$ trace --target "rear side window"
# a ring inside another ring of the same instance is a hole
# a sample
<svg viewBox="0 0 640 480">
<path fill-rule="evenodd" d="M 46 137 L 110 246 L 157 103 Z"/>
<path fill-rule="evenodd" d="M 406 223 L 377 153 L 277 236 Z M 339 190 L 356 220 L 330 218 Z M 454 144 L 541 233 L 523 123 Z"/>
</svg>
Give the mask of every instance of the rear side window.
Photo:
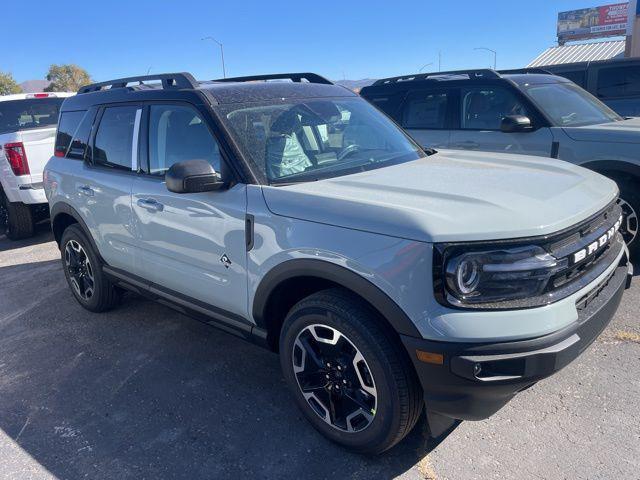
<svg viewBox="0 0 640 480">
<path fill-rule="evenodd" d="M 21 130 L 25 130 L 39 128 L 50 128 L 55 127 L 58 121 L 59 110 L 64 98 L 39 98 L 37 99 L 29 99 L 5 101 L 0 102 L 0 134 L 15 132 Z"/>
<path fill-rule="evenodd" d="M 427 92 L 411 94 L 404 106 L 402 118 L 402 127 L 410 129 L 445 129 L 448 100 L 448 93 L 438 92 L 431 93 Z"/>
<path fill-rule="evenodd" d="M 136 113 L 139 108 L 135 106 L 119 106 L 105 108 L 97 130 L 94 143 L 93 163 L 111 167 L 124 168 L 130 170 L 132 169 L 132 154 L 133 136 Z"/>
<path fill-rule="evenodd" d="M 640 65 L 635 66 L 628 66 L 605 68 L 599 70 L 597 84 L 597 96 L 601 98 L 607 98 L 631 95 L 640 95 Z"/>
<path fill-rule="evenodd" d="M 84 159 L 87 149 L 92 126 L 95 115 L 95 110 L 90 110 L 85 113 L 78 127 L 75 132 L 69 149 L 67 153 L 67 158 Z"/>
<path fill-rule="evenodd" d="M 87 111 L 71 111 L 69 112 L 64 112 L 61 114 L 56 137 L 55 146 L 55 156 L 64 157 L 79 126 Z"/>
</svg>

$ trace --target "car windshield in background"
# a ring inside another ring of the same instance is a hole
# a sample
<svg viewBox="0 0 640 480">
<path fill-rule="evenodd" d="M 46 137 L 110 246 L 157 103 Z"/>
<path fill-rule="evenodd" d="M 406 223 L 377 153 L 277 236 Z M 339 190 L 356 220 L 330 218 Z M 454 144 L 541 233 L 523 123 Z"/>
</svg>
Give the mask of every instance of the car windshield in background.
<svg viewBox="0 0 640 480">
<path fill-rule="evenodd" d="M 552 121 L 557 126 L 582 126 L 599 124 L 622 120 L 620 116 L 589 93 L 576 85 L 569 83 L 550 83 L 546 84 L 533 84 L 524 87 L 524 91 L 531 99 Z"/>
<path fill-rule="evenodd" d="M 20 130 L 49 127 L 55 127 L 57 123 L 59 111 L 64 98 L 45 98 L 41 99 L 28 99 L 4 101 L 0 102 L 0 134 L 14 132 Z"/>
<path fill-rule="evenodd" d="M 379 111 L 361 99 L 341 99 L 313 99 L 265 104 L 238 104 L 219 107 L 223 117 L 228 124 L 243 152 L 261 171 L 270 183 L 288 183 L 315 180 L 343 175 L 418 159 L 426 155 L 423 151 Z"/>
</svg>

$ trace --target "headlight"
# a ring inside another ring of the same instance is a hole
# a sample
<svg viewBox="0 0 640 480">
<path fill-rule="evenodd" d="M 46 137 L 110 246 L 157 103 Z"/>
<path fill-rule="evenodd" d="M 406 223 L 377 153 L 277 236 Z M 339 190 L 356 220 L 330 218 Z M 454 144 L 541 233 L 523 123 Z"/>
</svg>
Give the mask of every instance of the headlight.
<svg viewBox="0 0 640 480">
<path fill-rule="evenodd" d="M 519 247 L 478 251 L 445 251 L 442 260 L 445 293 L 447 303 L 460 306 L 480 307 L 484 304 L 494 304 L 516 300 L 531 299 L 538 297 L 544 293 L 552 276 L 567 267 L 567 258 L 558 260 L 539 246 L 522 246 Z M 489 305 L 494 308 L 499 305 Z"/>
</svg>

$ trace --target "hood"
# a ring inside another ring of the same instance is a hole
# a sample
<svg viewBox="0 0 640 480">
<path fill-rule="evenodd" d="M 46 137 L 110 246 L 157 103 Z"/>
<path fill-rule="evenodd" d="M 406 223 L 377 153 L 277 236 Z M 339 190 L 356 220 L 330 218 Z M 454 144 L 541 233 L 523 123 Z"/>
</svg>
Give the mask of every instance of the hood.
<svg viewBox="0 0 640 480">
<path fill-rule="evenodd" d="M 629 143 L 640 144 L 640 118 L 631 118 L 626 120 L 602 124 L 578 127 L 563 127 L 563 131 L 572 139 L 578 141 L 605 143 Z"/>
<path fill-rule="evenodd" d="M 336 178 L 279 187 L 263 187 L 264 198 L 269 209 L 275 214 L 310 221 L 420 241 L 433 242 L 470 241 L 516 238 L 549 234 L 570 227 L 596 213 L 616 198 L 618 190 L 614 182 L 594 172 L 562 161 L 526 156 L 480 152 L 442 151 L 435 155 L 403 164 Z"/>
</svg>

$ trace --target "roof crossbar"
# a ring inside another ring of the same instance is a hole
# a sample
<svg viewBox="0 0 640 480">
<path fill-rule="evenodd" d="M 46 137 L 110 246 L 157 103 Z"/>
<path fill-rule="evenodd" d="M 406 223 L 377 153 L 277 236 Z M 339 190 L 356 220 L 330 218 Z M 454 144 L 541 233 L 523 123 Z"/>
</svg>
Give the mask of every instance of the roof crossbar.
<svg viewBox="0 0 640 480">
<path fill-rule="evenodd" d="M 80 94 L 100 91 L 106 89 L 123 88 L 127 87 L 129 83 L 136 83 L 141 84 L 148 81 L 160 81 L 163 89 L 194 89 L 199 87 L 199 83 L 191 74 L 184 72 L 179 73 L 174 73 L 158 74 L 130 77 L 111 80 L 103 82 L 94 83 L 80 88 L 77 93 Z"/>
<path fill-rule="evenodd" d="M 394 83 L 400 83 L 412 81 L 441 80 L 443 79 L 437 77 L 449 77 L 461 75 L 467 75 L 471 79 L 500 78 L 500 74 L 494 70 L 490 69 L 476 69 L 472 70 L 466 70 L 448 71 L 425 73 L 380 79 L 376 81 L 373 85 L 380 85 Z M 450 79 L 454 80 L 455 78 Z"/>
<path fill-rule="evenodd" d="M 523 68 L 517 69 L 501 70 L 497 73 L 504 74 L 543 74 L 552 75 L 554 74 L 542 68 L 531 67 L 533 68 Z"/>
<path fill-rule="evenodd" d="M 334 83 L 318 74 L 307 72 L 301 73 L 294 73 L 272 74 L 224 78 L 213 80 L 216 82 L 249 82 L 256 81 L 279 80 L 290 80 L 293 82 L 300 83 L 304 80 L 310 83 L 325 84 L 331 85 Z"/>
</svg>

